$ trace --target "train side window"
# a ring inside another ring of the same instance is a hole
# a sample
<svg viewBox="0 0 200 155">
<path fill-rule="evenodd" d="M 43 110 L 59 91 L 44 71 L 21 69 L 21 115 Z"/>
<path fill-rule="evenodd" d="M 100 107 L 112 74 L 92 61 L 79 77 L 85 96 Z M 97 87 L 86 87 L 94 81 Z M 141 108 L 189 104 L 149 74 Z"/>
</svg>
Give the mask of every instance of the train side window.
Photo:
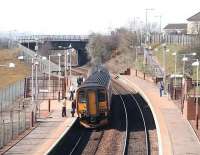
<svg viewBox="0 0 200 155">
<path fill-rule="evenodd" d="M 87 103 L 87 99 L 86 94 L 84 91 L 80 91 L 79 93 L 78 100 L 79 103 Z"/>
<path fill-rule="evenodd" d="M 99 102 L 103 102 L 107 99 L 106 98 L 105 90 L 98 90 L 98 100 Z"/>
</svg>

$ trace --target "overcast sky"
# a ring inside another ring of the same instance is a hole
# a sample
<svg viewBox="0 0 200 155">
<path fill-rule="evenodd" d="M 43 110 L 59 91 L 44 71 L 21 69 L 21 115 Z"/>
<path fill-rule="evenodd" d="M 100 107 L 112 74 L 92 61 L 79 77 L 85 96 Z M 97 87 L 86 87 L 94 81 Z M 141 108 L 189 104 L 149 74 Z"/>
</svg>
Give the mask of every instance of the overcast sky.
<svg viewBox="0 0 200 155">
<path fill-rule="evenodd" d="M 0 31 L 11 31 L 16 30 L 19 32 L 31 32 L 51 34 L 87 34 L 91 32 L 107 32 L 112 29 L 122 26 L 127 25 L 131 21 L 135 19 L 145 21 L 145 8 L 154 8 L 154 11 L 149 11 L 148 16 L 148 21 L 155 22 L 159 22 L 159 18 L 156 18 L 157 15 L 162 15 L 162 26 L 166 26 L 164 24 L 177 22 L 181 23 L 186 22 L 186 19 L 200 11 L 200 0 L 131 0 L 0 0 Z"/>
</svg>

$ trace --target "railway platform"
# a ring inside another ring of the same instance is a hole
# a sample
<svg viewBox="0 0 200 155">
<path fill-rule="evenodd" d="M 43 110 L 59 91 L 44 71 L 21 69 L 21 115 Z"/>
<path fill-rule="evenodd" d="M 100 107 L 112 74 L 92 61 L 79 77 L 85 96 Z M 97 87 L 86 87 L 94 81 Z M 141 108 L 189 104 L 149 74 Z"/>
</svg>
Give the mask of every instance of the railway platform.
<svg viewBox="0 0 200 155">
<path fill-rule="evenodd" d="M 191 127 L 188 121 L 182 117 L 181 113 L 173 102 L 168 96 L 164 96 L 160 97 L 159 90 L 159 88 L 153 82 L 153 81 L 147 79 L 145 80 L 134 75 L 129 76 L 125 75 L 119 77 L 119 81 L 120 79 L 125 85 L 130 86 L 136 90 L 146 101 L 150 107 L 152 111 L 155 121 L 157 130 L 158 138 L 159 150 L 159 154 L 168 155 L 172 154 L 173 155 L 185 155 L 187 154 L 200 155 L 200 143 L 194 131 Z"/>
<path fill-rule="evenodd" d="M 62 117 L 61 115 L 62 109 L 62 105 L 60 102 L 56 101 L 52 101 L 51 104 L 51 111 L 49 114 L 48 109 L 48 103 L 47 101 L 43 101 L 40 105 L 40 115 L 38 119 L 36 120 L 39 122 L 35 128 L 34 128 L 29 132 L 21 139 L 16 143 L 10 146 L 9 146 L 0 152 L 0 154 L 2 153 L 6 155 L 20 154 L 39 155 L 46 154 L 55 144 L 63 134 L 67 132 L 75 121 L 76 121 L 76 117 L 71 117 L 71 103 L 69 100 L 67 103 L 67 117 Z"/>
</svg>

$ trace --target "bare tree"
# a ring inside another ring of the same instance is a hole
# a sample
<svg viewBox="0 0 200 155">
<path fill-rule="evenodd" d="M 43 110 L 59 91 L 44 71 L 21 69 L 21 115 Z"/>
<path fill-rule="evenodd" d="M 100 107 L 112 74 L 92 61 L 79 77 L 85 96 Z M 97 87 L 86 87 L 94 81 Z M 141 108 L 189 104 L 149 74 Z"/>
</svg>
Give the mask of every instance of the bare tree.
<svg viewBox="0 0 200 155">
<path fill-rule="evenodd" d="M 90 58 L 92 63 L 95 64 L 104 63 L 108 60 L 114 55 L 119 54 L 124 55 L 124 63 L 127 62 L 125 58 L 126 56 L 129 58 L 133 59 L 135 55 L 134 52 L 134 48 L 133 48 L 136 44 L 137 40 L 136 33 L 134 32 L 132 32 L 126 28 L 120 28 L 113 31 L 109 34 L 111 35 L 106 35 L 96 34 L 94 33 L 90 35 L 89 39 L 89 43 L 87 44 L 87 48 L 88 54 Z"/>
</svg>

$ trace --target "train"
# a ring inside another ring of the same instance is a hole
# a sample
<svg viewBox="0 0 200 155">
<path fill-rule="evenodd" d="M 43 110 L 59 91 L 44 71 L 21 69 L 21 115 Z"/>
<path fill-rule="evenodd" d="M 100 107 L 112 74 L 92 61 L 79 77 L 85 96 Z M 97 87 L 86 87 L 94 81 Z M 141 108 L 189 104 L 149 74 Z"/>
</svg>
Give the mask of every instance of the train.
<svg viewBox="0 0 200 155">
<path fill-rule="evenodd" d="M 111 77 L 109 72 L 104 66 L 100 65 L 96 66 L 90 70 L 86 79 L 81 86 L 77 89 L 76 94 L 77 111 L 78 119 L 81 125 L 87 128 L 95 128 L 107 125 L 109 122 L 110 113 L 110 109 L 112 93 L 112 86 Z"/>
</svg>

